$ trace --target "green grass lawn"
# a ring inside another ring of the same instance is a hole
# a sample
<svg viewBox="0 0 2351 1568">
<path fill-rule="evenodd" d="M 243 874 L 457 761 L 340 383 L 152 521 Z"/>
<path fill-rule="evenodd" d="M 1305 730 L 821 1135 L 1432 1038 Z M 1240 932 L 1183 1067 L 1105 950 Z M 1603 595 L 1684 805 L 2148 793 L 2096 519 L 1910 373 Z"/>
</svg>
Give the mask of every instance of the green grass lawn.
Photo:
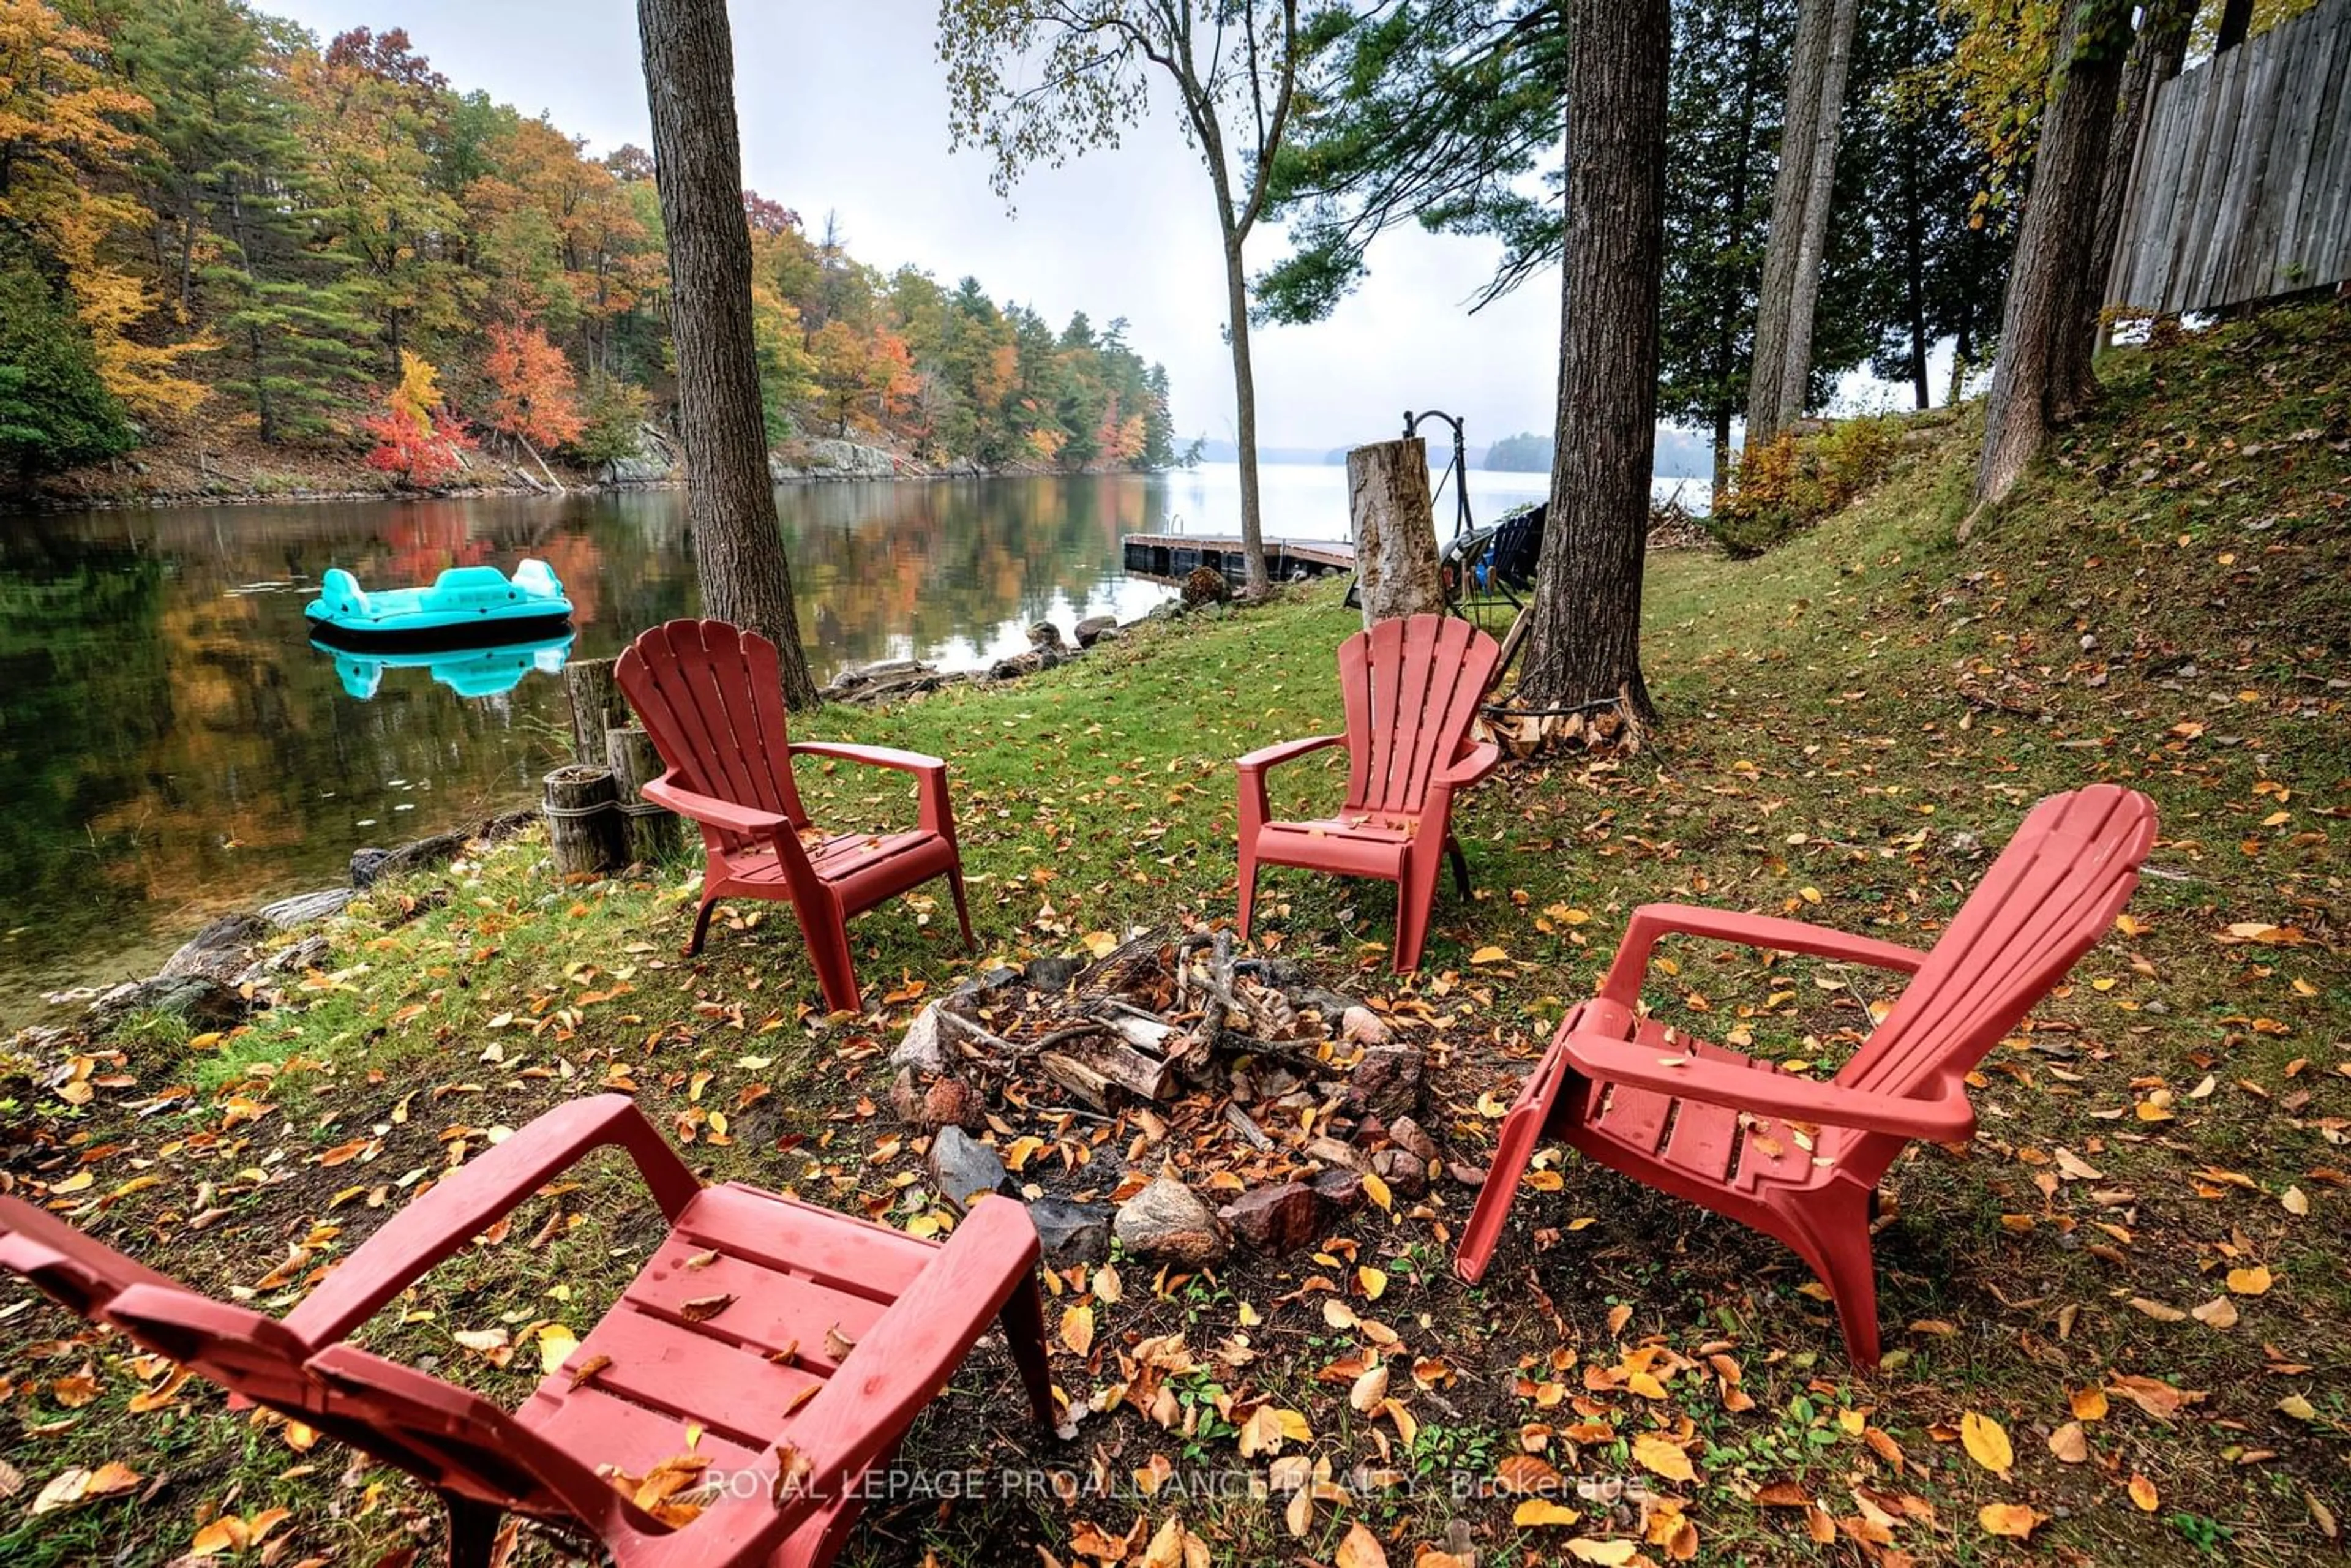
<svg viewBox="0 0 2351 1568">
<path fill-rule="evenodd" d="M 1173 1429 L 1128 1406 L 1089 1417 L 1071 1444 L 1024 1429 L 1009 1362 L 984 1348 L 914 1433 L 909 1465 L 1042 1464 L 1113 1477 L 1249 1470 L 1218 1410 L 1261 1395 L 1301 1414 L 1345 1499 L 1318 1502 L 1296 1536 L 1279 1499 L 1139 1496 L 877 1506 L 849 1561 L 1116 1562 L 1176 1517 L 1225 1563 L 1330 1562 L 1358 1522 L 1401 1564 L 1459 1530 L 1486 1562 L 1555 1562 L 1575 1538 L 1605 1561 L 2028 1560 L 2300 1563 L 2328 1551 L 2351 1495 L 2351 1281 L 2344 1253 L 2351 1092 L 2351 971 L 2344 956 L 2351 695 L 2351 317 L 2320 305 L 2106 362 L 2107 401 L 1965 546 L 1954 541 L 1973 457 L 1968 424 L 1915 430 L 1892 477 L 1854 507 L 1758 560 L 1677 553 L 1651 563 L 1644 660 L 1666 722 L 1638 755 L 1514 766 L 1465 802 L 1474 900 L 1442 894 L 1425 970 L 1403 988 L 1385 972 L 1389 892 L 1276 868 L 1264 876 L 1260 941 L 1369 996 L 1426 999 L 1439 1060 L 1430 1128 L 1470 1163 L 1569 999 L 1589 994 L 1632 905 L 1665 898 L 1788 914 L 1927 946 L 2034 799 L 2098 779 L 2153 796 L 2163 831 L 2128 917 L 1977 1076 L 1974 1145 L 1915 1150 L 1888 1176 L 1896 1217 L 1878 1239 L 1887 1364 L 1856 1374 L 1802 1266 L 1774 1245 L 1577 1161 L 1550 1155 L 1481 1291 L 1447 1272 L 1468 1189 L 1354 1216 L 1322 1251 L 1184 1277 L 1123 1259 L 1118 1281 L 1057 1275 L 1049 1315 L 1083 1301 L 1099 1325 L 1089 1359 L 1056 1350 L 1056 1381 L 1079 1403 L 1115 1382 L 1138 1340 L 1181 1330 L 1200 1361 Z M 695 866 L 594 886 L 558 886 L 535 834 L 355 904 L 328 964 L 225 1039 L 152 1019 L 83 1054 L 78 1105 L 19 1076 L 1 1123 L 9 1180 L 155 1265 L 277 1312 L 424 1182 L 551 1103 L 611 1084 L 629 1090 L 713 1177 L 741 1176 L 901 1225 L 942 1223 L 887 1101 L 886 1049 L 921 1001 L 991 960 L 1078 949 L 1091 934 L 1232 915 L 1233 757 L 1271 740 L 1338 727 L 1332 652 L 1357 619 L 1325 588 L 1264 608 L 1193 616 L 1014 686 L 954 690 L 888 712 L 825 711 L 807 732 L 946 756 L 984 953 L 963 956 L 941 888 L 852 926 L 871 1015 L 826 1020 L 788 908 L 741 905 L 684 962 Z M 439 1531 L 414 1490 L 192 1383 L 149 1409 L 169 1371 L 0 1286 L 0 1562 L 164 1563 L 217 1514 L 290 1511 L 243 1561 L 374 1563 Z M 588 1327 L 659 1230 L 621 1173 L 600 1168 L 434 1274 L 368 1341 L 512 1400 L 536 1375 L 541 1326 Z M 1883 982 L 1835 967 L 1686 942 L 1653 975 L 1651 1006 L 1707 1036 L 1829 1069 L 1865 1035 Z M 1362 1350 L 1316 1299 L 1364 1262 L 1390 1282 L 1354 1308 L 1433 1370 L 1405 1393 L 1416 1430 L 1364 1421 L 1324 1373 Z M 1523 1451 L 1575 1476 L 1638 1475 L 1660 1501 L 1637 1541 L 1587 1502 L 1575 1524 L 1514 1523 L 1512 1500 L 1454 1495 Z M 810 809 L 828 825 L 909 820 L 912 793 L 896 775 L 804 765 Z M 137 1490 L 38 1516 L 27 1505 L 59 1471 L 114 1460 L 140 1472 Z M 1277 809 L 1336 804 L 1343 765 L 1329 753 L 1277 774 Z M 1996 1475 L 1959 1438 L 1972 1415 L 2003 1428 L 2015 1462 Z M 1125 1125 L 1091 1137 L 1102 1169 L 1148 1157 Z M 1987 1504 L 2032 1510 L 2029 1541 L 1988 1533 Z M 1687 1454 L 1689 1479 L 1642 1468 L 1647 1436 Z M 495 1330 L 517 1347 L 508 1367 L 475 1348 Z M 555 1561 L 555 1545 L 528 1533 L 517 1561 Z"/>
</svg>

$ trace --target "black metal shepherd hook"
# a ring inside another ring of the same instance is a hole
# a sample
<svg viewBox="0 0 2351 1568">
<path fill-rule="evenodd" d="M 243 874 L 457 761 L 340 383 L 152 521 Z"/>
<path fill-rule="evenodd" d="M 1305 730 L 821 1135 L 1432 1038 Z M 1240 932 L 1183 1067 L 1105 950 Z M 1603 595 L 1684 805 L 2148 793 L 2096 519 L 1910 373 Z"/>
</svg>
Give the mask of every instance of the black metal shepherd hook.
<svg viewBox="0 0 2351 1568">
<path fill-rule="evenodd" d="M 1417 427 L 1424 421 L 1435 420 L 1443 422 L 1451 427 L 1453 437 L 1453 455 L 1447 476 L 1453 485 L 1457 498 L 1457 538 L 1473 527 L 1466 483 L 1466 442 L 1463 418 L 1439 411 L 1432 410 L 1416 413 L 1407 410 L 1404 415 L 1404 435 L 1407 440 L 1417 434 Z"/>
</svg>

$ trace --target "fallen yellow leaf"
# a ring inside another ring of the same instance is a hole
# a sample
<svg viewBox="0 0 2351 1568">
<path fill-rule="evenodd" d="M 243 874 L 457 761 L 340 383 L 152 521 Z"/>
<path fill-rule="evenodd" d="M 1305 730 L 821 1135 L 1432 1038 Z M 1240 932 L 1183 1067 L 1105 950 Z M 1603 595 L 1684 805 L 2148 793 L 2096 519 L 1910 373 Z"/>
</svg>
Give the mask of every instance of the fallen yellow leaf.
<svg viewBox="0 0 2351 1568">
<path fill-rule="evenodd" d="M 1643 1467 L 1668 1479 L 1687 1483 L 1696 1481 L 1696 1473 L 1687 1454 L 1677 1445 L 1659 1434 L 1646 1433 L 1635 1437 L 1632 1446 L 1633 1458 Z"/>
<path fill-rule="evenodd" d="M 1963 1415 L 1961 1425 L 1962 1444 L 1971 1458 L 1984 1469 L 2004 1475 L 2013 1468 L 2014 1457 L 2010 1438 L 2002 1427 L 1994 1419 L 1971 1411 Z"/>
<path fill-rule="evenodd" d="M 1986 1504 L 1980 1511 L 1980 1523 L 1985 1531 L 1992 1535 L 2026 1540 L 2046 1517 L 2026 1505 L 2009 1503 Z"/>
</svg>

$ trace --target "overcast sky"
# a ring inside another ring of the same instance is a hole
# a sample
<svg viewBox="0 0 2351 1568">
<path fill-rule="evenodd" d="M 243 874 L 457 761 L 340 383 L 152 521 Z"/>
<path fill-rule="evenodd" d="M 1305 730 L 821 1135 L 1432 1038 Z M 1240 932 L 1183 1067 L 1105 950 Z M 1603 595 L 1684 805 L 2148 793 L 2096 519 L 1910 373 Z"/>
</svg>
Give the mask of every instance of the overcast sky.
<svg viewBox="0 0 2351 1568">
<path fill-rule="evenodd" d="M 1164 93 L 1124 146 L 1032 173 L 1016 192 L 1017 216 L 990 192 L 983 156 L 949 153 L 944 76 L 935 52 L 935 6 L 925 0 L 738 0 L 732 5 L 747 183 L 799 211 L 812 232 L 835 210 L 854 256 L 886 271 L 910 262 L 950 283 L 970 273 L 997 298 L 1027 302 L 1057 325 L 1081 308 L 1098 324 L 1124 315 L 1138 351 L 1168 366 L 1179 431 L 1229 438 L 1233 418 L 1220 255 L 1206 172 L 1177 131 Z M 1331 448 L 1395 434 L 1404 408 L 1440 407 L 1468 415 L 1472 444 L 1551 425 L 1561 297 L 1555 271 L 1471 318 L 1463 308 L 1498 254 L 1490 244 L 1414 232 L 1388 238 L 1373 254 L 1373 278 L 1327 322 L 1309 328 L 1260 328 L 1254 339 L 1261 443 Z M 632 2 L 611 0 L 256 0 L 326 37 L 353 26 L 401 26 L 459 90 L 479 89 L 588 139 L 594 151 L 650 140 Z M 1249 248 L 1253 271 L 1285 254 L 1280 232 L 1260 227 Z"/>
</svg>

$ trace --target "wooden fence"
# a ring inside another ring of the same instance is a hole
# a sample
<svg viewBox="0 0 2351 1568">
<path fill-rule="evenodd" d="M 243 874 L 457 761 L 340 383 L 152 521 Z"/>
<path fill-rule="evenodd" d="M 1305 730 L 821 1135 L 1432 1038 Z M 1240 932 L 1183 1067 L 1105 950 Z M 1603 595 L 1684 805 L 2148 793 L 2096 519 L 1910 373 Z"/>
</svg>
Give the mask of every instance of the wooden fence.
<svg viewBox="0 0 2351 1568">
<path fill-rule="evenodd" d="M 2155 95 L 2139 147 L 2115 264 L 2105 289 L 2105 304 L 2169 313 L 2214 308 L 2332 284 L 2351 277 L 2351 0 L 2325 3 L 2162 84 Z"/>
</svg>

